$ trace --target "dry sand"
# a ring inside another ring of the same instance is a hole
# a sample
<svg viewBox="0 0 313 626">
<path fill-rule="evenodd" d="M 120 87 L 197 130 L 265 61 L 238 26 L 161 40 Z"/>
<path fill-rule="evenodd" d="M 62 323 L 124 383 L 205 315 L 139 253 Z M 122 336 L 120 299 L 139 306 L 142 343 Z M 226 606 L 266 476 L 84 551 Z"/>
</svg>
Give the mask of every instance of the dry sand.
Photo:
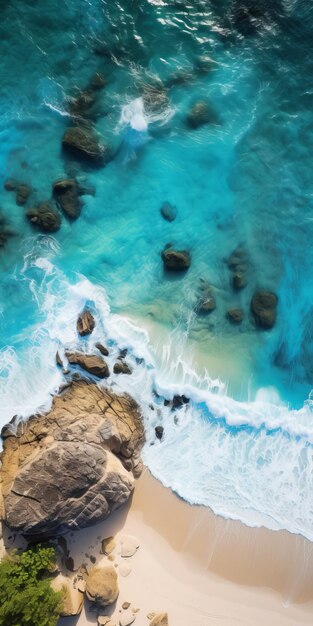
<svg viewBox="0 0 313 626">
<path fill-rule="evenodd" d="M 251 529 L 240 523 L 217 517 L 206 508 L 189 506 L 164 487 L 146 470 L 137 483 L 131 506 L 113 515 L 109 521 L 88 530 L 73 534 L 67 539 L 76 564 L 84 561 L 90 565 L 89 555 L 99 558 L 100 540 L 111 535 L 115 535 L 117 545 L 113 562 L 122 570 L 126 566 L 132 569 L 128 576 L 119 575 L 120 593 L 116 606 L 111 609 L 113 623 L 117 625 L 123 602 L 130 602 L 133 608 L 141 608 L 136 615 L 135 626 L 148 626 L 147 613 L 168 611 L 170 626 L 297 626 L 301 624 L 313 624 L 313 544 L 301 537 L 284 532 L 274 532 L 263 529 Z M 68 626 L 86 626 L 97 622 L 96 614 L 90 611 L 87 601 L 80 618 L 69 618 L 61 621 Z M 121 538 L 130 535 L 139 538 L 140 547 L 134 556 L 123 559 L 120 553 Z"/>
</svg>

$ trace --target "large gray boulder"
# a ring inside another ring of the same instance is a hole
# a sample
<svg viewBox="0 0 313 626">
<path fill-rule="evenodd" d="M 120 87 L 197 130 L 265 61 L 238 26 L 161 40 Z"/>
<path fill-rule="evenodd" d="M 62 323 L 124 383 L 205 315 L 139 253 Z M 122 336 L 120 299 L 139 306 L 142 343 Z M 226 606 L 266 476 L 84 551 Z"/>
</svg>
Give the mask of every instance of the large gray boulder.
<svg viewBox="0 0 313 626">
<path fill-rule="evenodd" d="M 142 467 L 140 453 L 144 440 L 144 428 L 137 404 L 128 395 L 118 396 L 108 390 L 99 389 L 96 384 L 80 381 L 72 384 L 64 394 L 54 398 L 52 409 L 45 415 L 35 416 L 17 427 L 15 432 L 10 424 L 2 430 L 3 448 L 1 475 L 2 481 L 2 517 L 10 528 L 29 536 L 44 537 L 60 534 L 68 530 L 86 527 L 105 519 L 128 499 L 133 489 L 135 477 L 139 475 Z"/>
</svg>

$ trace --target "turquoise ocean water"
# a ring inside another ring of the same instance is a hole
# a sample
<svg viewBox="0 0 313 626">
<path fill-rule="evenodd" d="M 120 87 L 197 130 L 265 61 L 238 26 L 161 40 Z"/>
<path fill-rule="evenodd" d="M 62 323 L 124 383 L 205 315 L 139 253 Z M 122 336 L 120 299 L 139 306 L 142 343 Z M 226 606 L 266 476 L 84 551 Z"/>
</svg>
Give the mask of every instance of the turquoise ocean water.
<svg viewBox="0 0 313 626">
<path fill-rule="evenodd" d="M 0 207 L 5 226 L 15 233 L 0 250 L 0 425 L 17 415 L 24 419 L 37 409 L 47 408 L 63 377 L 55 365 L 55 353 L 71 346 L 89 351 L 97 340 L 105 339 L 111 347 L 111 364 L 120 349 L 128 347 L 133 376 L 112 376 L 111 383 L 116 389 L 129 391 L 142 404 L 148 434 L 143 458 L 155 476 L 191 503 L 203 503 L 221 515 L 276 529 L 285 528 L 313 539 L 313 407 L 310 395 L 313 379 L 313 85 L 313 10 L 308 2 L 293 0 L 146 1 L 57 0 L 1 2 L 0 47 Z M 68 100 L 87 86 L 96 71 L 107 79 L 93 110 L 95 126 L 100 136 L 115 152 L 115 158 L 105 168 L 94 168 L 65 157 L 61 150 L 62 135 L 71 123 Z M 53 181 L 71 172 L 83 186 L 95 189 L 94 195 L 84 195 L 81 216 L 71 223 L 63 216 L 60 230 L 51 236 L 33 229 L 25 217 L 25 210 L 3 186 L 5 180 L 12 177 L 34 188 L 25 209 L 50 198 Z M 257 288 L 274 291 L 278 297 L 277 322 L 272 331 L 257 331 L 249 313 L 251 297 Z M 166 244 L 191 251 L 192 263 L 187 273 L 173 277 L 164 273 L 160 253 Z M 238 247 L 244 248 L 248 261 L 248 285 L 238 293 L 232 290 L 226 259 Z M 98 323 L 92 337 L 78 340 L 75 328 L 77 315 L 86 304 L 92 308 Z M 189 109 L 198 101 L 206 101 L 212 112 L 212 122 L 195 129 L 185 123 Z M 196 312 L 201 278 L 214 287 L 217 309 L 205 316 Z M 178 420 L 162 400 L 183 392 L 191 401 L 177 412 Z M 245 319 L 239 326 L 231 325 L 225 316 L 229 307 L 242 307 Z M 177 218 L 171 223 L 163 219 L 159 210 L 165 201 L 177 207 Z M 154 427 L 163 423 L 165 434 L 163 442 L 155 441 Z"/>
</svg>

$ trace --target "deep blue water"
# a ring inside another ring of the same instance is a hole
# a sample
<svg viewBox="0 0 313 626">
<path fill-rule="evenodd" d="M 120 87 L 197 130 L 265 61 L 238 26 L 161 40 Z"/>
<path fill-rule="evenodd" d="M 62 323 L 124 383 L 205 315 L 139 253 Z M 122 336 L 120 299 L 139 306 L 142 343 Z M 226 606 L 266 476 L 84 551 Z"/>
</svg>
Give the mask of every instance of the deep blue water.
<svg viewBox="0 0 313 626">
<path fill-rule="evenodd" d="M 312 254 L 313 216 L 313 59 L 312 52 L 313 10 L 307 2 L 198 1 L 184 2 L 78 0 L 35 2 L 16 0 L 1 4 L 0 45 L 2 64 L 0 72 L 0 204 L 7 227 L 16 232 L 0 250 L 1 424 L 16 414 L 26 417 L 39 406 L 47 405 L 62 379 L 54 364 L 56 349 L 79 344 L 75 331 L 76 314 L 88 301 L 98 319 L 98 333 L 117 347 L 129 346 L 131 359 L 145 357 L 130 379 L 113 377 L 112 384 L 130 391 L 142 404 L 149 436 L 144 458 L 154 474 L 191 502 L 202 502 L 224 515 L 312 536 L 312 459 L 313 421 L 310 398 L 313 376 Z M 71 122 L 68 99 L 83 90 L 97 71 L 106 78 L 106 86 L 98 92 L 92 120 L 102 140 L 111 147 L 116 156 L 104 169 L 66 158 L 61 149 L 62 136 Z M 81 216 L 72 223 L 62 216 L 61 230 L 52 235 L 41 234 L 25 219 L 25 210 L 51 197 L 52 182 L 73 172 L 81 185 L 95 188 L 95 195 L 84 195 Z M 273 291 L 278 295 L 277 323 L 271 331 L 257 331 L 250 314 L 250 300 L 257 288 Z M 171 277 L 163 272 L 161 252 L 166 243 L 191 252 L 192 262 L 187 274 Z M 159 412 L 150 410 L 153 388 L 168 397 L 176 391 L 184 392 L 194 400 L 181 411 L 177 425 L 171 413 L 159 403 Z M 245 248 L 248 285 L 237 293 L 232 290 L 226 260 L 237 247 Z M 196 313 L 201 278 L 214 287 L 217 308 L 207 316 Z M 193 130 L 186 122 L 188 111 L 198 101 L 205 101 L 212 111 L 212 122 Z M 3 181 L 12 177 L 34 188 L 25 208 L 16 205 L 14 193 L 4 190 Z M 231 325 L 225 315 L 230 306 L 243 308 L 244 318 L 240 326 Z M 165 201 L 177 207 L 177 218 L 171 223 L 164 220 L 159 211 Z M 165 424 L 165 441 L 150 447 L 156 422 Z M 79 347 L 91 348 L 94 337 Z"/>
</svg>

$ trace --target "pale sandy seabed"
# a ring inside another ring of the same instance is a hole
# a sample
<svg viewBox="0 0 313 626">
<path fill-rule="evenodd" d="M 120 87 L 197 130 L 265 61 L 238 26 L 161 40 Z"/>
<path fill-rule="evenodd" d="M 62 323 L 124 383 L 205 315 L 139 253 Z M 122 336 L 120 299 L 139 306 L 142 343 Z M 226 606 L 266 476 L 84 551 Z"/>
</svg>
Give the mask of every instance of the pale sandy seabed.
<svg viewBox="0 0 313 626">
<path fill-rule="evenodd" d="M 273 532 L 263 528 L 249 528 L 240 523 L 215 516 L 208 508 L 188 505 L 163 486 L 146 469 L 136 485 L 131 505 L 116 513 L 107 521 L 90 529 L 71 534 L 67 541 L 76 565 L 90 560 L 86 556 L 94 555 L 99 558 L 100 540 L 114 534 L 118 542 L 114 561 L 119 567 L 126 564 L 132 570 L 127 577 L 119 576 L 120 593 L 116 606 L 111 611 L 113 622 L 117 624 L 123 602 L 130 602 L 132 606 L 140 609 L 134 622 L 135 626 L 149 626 L 147 614 L 153 612 L 168 612 L 170 626 L 295 626 L 313 623 L 313 544 L 301 536 L 282 531 Z M 119 539 L 129 534 L 139 538 L 140 547 L 136 554 L 128 559 L 123 559 L 118 552 Z M 96 613 L 90 611 L 90 605 L 86 602 L 80 618 L 68 618 L 61 620 L 60 626 L 86 626 L 97 622 Z"/>
</svg>

